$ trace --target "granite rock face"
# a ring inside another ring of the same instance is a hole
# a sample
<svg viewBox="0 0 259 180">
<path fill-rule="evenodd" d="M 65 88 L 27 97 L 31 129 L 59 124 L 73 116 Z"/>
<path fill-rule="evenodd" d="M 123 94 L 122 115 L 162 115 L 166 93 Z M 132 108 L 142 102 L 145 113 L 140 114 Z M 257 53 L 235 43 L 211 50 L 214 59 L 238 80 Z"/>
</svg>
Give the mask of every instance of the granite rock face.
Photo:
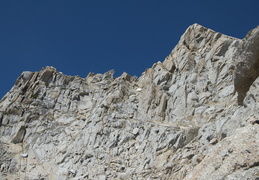
<svg viewBox="0 0 259 180">
<path fill-rule="evenodd" d="M 137 78 L 132 77 L 126 73 L 117 78 L 113 77 L 113 70 L 103 74 L 89 73 L 86 78 L 64 75 L 52 67 L 47 67 L 38 72 L 23 72 L 13 87 L 2 99 L 0 103 L 0 179 L 33 179 L 58 180 L 71 179 L 75 180 L 84 179 L 185 179 L 254 179 L 259 178 L 259 49 L 259 27 L 250 31 L 244 39 L 238 39 L 221 34 L 195 23 L 187 29 L 176 46 L 168 57 L 162 62 L 158 62 L 144 72 L 141 77 Z"/>
</svg>

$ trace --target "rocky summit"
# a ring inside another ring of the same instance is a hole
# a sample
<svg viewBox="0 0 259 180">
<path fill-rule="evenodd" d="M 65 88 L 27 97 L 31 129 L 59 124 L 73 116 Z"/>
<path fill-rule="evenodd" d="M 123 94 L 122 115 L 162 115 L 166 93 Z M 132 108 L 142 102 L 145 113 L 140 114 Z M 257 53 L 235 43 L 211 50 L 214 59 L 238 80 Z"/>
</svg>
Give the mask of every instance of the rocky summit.
<svg viewBox="0 0 259 180">
<path fill-rule="evenodd" d="M 66 76 L 52 67 L 46 67 L 37 72 L 24 71 L 12 88 L 0 101 L 0 179 L 13 180 L 17 179 L 40 180 L 82 180 L 86 179 L 99 180 L 114 179 L 153 180 L 183 180 L 234 180 L 259 179 L 259 26 L 248 33 L 244 39 L 239 39 L 227 36 L 197 24 L 193 24 L 187 29 L 176 46 L 164 61 L 155 63 L 151 68 L 146 69 L 139 78 L 133 77 L 124 72 L 120 77 L 115 78 L 112 70 L 103 74 L 90 73 L 84 78 L 77 76 Z"/>
</svg>

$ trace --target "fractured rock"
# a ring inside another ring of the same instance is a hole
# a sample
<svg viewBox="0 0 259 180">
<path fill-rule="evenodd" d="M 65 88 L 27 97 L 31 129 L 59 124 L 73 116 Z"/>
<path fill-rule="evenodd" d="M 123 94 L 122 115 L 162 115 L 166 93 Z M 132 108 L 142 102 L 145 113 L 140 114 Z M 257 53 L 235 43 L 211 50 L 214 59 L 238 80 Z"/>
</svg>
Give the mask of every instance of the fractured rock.
<svg viewBox="0 0 259 180">
<path fill-rule="evenodd" d="M 258 178 L 258 151 L 259 87 L 258 60 L 259 27 L 249 32 L 243 40 L 224 35 L 195 23 L 187 29 L 180 39 L 177 45 L 163 62 L 158 62 L 148 69 L 137 79 L 132 77 L 126 73 L 117 78 L 113 77 L 114 69 L 104 74 L 89 73 L 86 78 L 65 75 L 52 67 L 46 67 L 37 72 L 24 71 L 16 81 L 13 87 L 0 101 L 0 179 L 120 179 L 213 179 L 242 179 L 247 178 L 254 179 Z"/>
</svg>

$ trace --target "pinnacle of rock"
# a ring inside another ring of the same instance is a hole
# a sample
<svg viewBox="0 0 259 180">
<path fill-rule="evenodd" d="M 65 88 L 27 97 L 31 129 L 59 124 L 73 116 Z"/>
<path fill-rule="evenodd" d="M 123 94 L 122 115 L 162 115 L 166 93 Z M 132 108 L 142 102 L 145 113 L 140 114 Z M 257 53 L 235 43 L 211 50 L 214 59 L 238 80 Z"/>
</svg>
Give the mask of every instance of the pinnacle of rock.
<svg viewBox="0 0 259 180">
<path fill-rule="evenodd" d="M 259 26 L 249 32 L 243 40 L 227 36 L 197 24 L 189 27 L 182 36 L 176 46 L 163 62 L 158 62 L 148 69 L 137 79 L 124 72 L 119 78 L 113 77 L 113 69 L 104 74 L 89 73 L 85 78 L 77 76 L 68 76 L 58 71 L 53 67 L 46 67 L 37 72 L 24 71 L 17 80 L 13 87 L 3 98 L 0 102 L 0 179 L 140 179 L 177 179 L 255 179 L 259 177 L 259 157 L 258 153 L 259 145 L 258 123 L 259 115 L 258 105 L 259 97 Z"/>
</svg>

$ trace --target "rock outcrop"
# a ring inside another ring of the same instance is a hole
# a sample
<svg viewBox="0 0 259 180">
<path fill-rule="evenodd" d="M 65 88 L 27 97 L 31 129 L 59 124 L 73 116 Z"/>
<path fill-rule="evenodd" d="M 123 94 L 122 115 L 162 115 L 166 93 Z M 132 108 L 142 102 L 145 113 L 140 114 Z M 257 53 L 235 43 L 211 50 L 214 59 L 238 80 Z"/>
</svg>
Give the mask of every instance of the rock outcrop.
<svg viewBox="0 0 259 180">
<path fill-rule="evenodd" d="M 255 179 L 259 178 L 259 45 L 259 27 L 250 31 L 243 40 L 227 36 L 199 25 L 195 24 L 188 28 L 170 55 L 162 62 L 158 62 L 144 72 L 141 77 L 137 78 L 132 77 L 126 73 L 117 78 L 113 77 L 113 70 L 103 74 L 89 73 L 86 78 L 64 75 L 52 67 L 47 67 L 38 72 L 23 72 L 13 87 L 3 98 L 0 103 L 0 179 L 39 179 L 43 180 L 86 179 L 188 179 L 192 180 L 225 179 Z"/>
</svg>

